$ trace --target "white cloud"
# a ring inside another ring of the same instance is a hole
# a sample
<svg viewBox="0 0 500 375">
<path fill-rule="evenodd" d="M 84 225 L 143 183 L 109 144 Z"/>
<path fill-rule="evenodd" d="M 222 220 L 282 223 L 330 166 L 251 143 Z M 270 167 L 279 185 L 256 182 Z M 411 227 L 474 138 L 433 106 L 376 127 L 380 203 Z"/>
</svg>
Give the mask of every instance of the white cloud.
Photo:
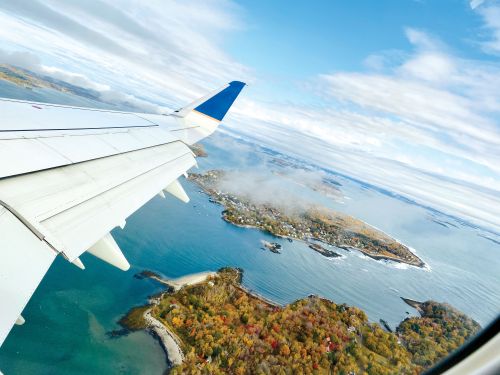
<svg viewBox="0 0 500 375">
<path fill-rule="evenodd" d="M 42 3 L 35 0 L 30 2 L 8 2 L 0 4 L 0 39 L 3 45 L 24 49 L 42 57 L 44 65 L 66 70 L 77 69 L 76 73 L 89 77 L 92 81 L 107 85 L 118 91 L 124 91 L 140 98 L 167 105 L 184 102 L 230 80 L 249 78 L 248 69 L 227 56 L 215 41 L 221 39 L 226 32 L 234 30 L 239 22 L 236 6 L 224 1 L 209 1 L 201 3 L 190 1 L 181 2 L 171 1 L 151 1 L 146 4 L 140 1 L 128 0 L 120 3 L 101 1 L 92 2 L 82 1 L 69 2 L 53 0 Z"/>
<path fill-rule="evenodd" d="M 101 91 L 110 90 L 110 86 L 101 84 L 94 82 L 84 75 L 79 73 L 68 72 L 59 68 L 41 65 L 34 69 L 32 68 L 31 70 L 41 73 L 59 80 L 64 81 L 76 86 L 97 91 Z"/>
<path fill-rule="evenodd" d="M 455 67 L 453 61 L 445 55 L 438 53 L 424 53 L 426 54 L 421 54 L 405 63 L 401 68 L 403 72 L 412 76 L 417 79 L 422 79 L 426 81 L 441 82 L 446 81 L 451 75 L 455 74 Z"/>
<path fill-rule="evenodd" d="M 322 90 L 325 108 L 302 107 L 295 105 L 275 107 L 256 103 L 245 103 L 239 106 L 238 121 L 232 130 L 294 154 L 314 160 L 322 165 L 406 196 L 419 202 L 493 228 L 500 229 L 500 134 L 499 113 L 500 93 L 499 89 L 500 64 L 459 58 L 448 52 L 441 42 L 421 31 L 409 29 L 406 34 L 415 47 L 415 52 L 388 70 L 388 59 L 384 60 L 383 67 L 374 73 L 342 72 L 321 75 L 314 83 Z"/>
<path fill-rule="evenodd" d="M 408 28 L 404 31 L 408 39 L 418 50 L 429 51 L 435 51 L 446 48 L 440 41 L 424 31 L 413 28 Z"/>
<path fill-rule="evenodd" d="M 386 63 L 386 59 L 383 55 L 377 54 L 372 54 L 367 57 L 363 62 L 363 63 L 367 68 L 378 71 L 383 69 L 385 67 Z"/>
<path fill-rule="evenodd" d="M 489 6 L 487 7 L 482 7 L 478 9 L 479 14 L 482 16 L 486 27 L 490 32 L 491 36 L 490 40 L 482 44 L 485 50 L 491 53 L 496 54 L 500 54 L 500 6 Z"/>
<path fill-rule="evenodd" d="M 470 3 L 470 7 L 473 9 L 475 9 L 481 5 L 486 1 L 484 0 L 471 0 Z"/>
<path fill-rule="evenodd" d="M 500 64 L 495 61 L 485 62 L 457 57 L 438 39 L 420 30 L 407 28 L 406 35 L 415 48 L 411 55 L 400 51 L 373 54 L 364 61 L 370 72 L 339 72 L 318 75 L 309 85 L 314 93 L 321 96 L 322 106 L 302 105 L 298 103 L 264 103 L 253 97 L 250 85 L 225 123 L 227 129 L 281 149 L 451 213 L 500 229 L 500 137 L 498 117 L 500 113 Z M 226 35 L 241 30 L 243 10 L 229 1 L 193 2 L 124 0 L 120 3 L 102 0 L 90 2 L 82 0 L 70 1 L 48 0 L 43 3 L 35 1 L 0 3 L 0 49 L 17 52 L 0 53 L 0 58 L 37 67 L 46 74 L 98 91 L 103 99 L 112 102 L 128 102 L 147 111 L 159 111 L 161 105 L 174 108 L 192 100 L 218 85 L 234 79 L 255 81 L 253 70 L 232 59 L 222 47 Z M 494 51 L 499 38 L 494 8 L 478 7 L 492 33 L 489 50 Z"/>
<path fill-rule="evenodd" d="M 11 52 L 0 50 L 0 63 L 17 66 L 34 71 L 39 70 L 40 62 L 39 58 L 35 55 L 31 53 L 23 51 L 15 51 Z"/>
<path fill-rule="evenodd" d="M 30 70 L 43 76 L 47 76 L 83 88 L 93 90 L 99 97 L 104 102 L 115 105 L 125 106 L 137 111 L 141 111 L 153 113 L 169 113 L 169 109 L 138 98 L 133 95 L 127 94 L 113 89 L 108 85 L 101 84 L 93 81 L 83 74 L 70 72 L 55 67 L 42 65 L 39 58 L 31 52 L 7 52 L 0 49 L 0 64 L 6 64 Z"/>
</svg>

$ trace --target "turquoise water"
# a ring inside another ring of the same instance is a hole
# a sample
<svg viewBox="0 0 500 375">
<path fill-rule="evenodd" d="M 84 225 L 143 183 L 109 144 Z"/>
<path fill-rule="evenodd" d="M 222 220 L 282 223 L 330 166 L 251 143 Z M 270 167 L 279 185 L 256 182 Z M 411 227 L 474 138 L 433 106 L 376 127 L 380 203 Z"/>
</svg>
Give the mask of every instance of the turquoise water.
<svg viewBox="0 0 500 375">
<path fill-rule="evenodd" d="M 150 336 L 141 332 L 114 339 L 108 338 L 106 332 L 118 328 L 117 321 L 130 307 L 144 303 L 147 296 L 160 290 L 158 285 L 148 280 L 137 280 L 132 275 L 144 269 L 152 269 L 168 277 L 176 277 L 191 273 L 217 269 L 226 265 L 244 268 L 244 284 L 249 288 L 280 303 L 287 303 L 310 294 L 318 294 L 339 302 L 358 306 L 365 310 L 373 321 L 383 318 L 393 326 L 410 314 L 416 313 L 401 301 L 400 296 L 421 300 L 433 299 L 448 302 L 475 318 L 484 325 L 500 312 L 500 285 L 498 278 L 500 271 L 500 246 L 479 236 L 478 230 L 459 223 L 423 208 L 387 195 L 342 177 L 333 175 L 347 199 L 337 202 L 310 192 L 306 194 L 322 203 L 358 217 L 388 233 L 412 247 L 429 266 L 428 270 L 405 267 L 375 261 L 356 253 L 339 252 L 345 255 L 342 259 L 328 259 L 310 250 L 302 243 L 276 239 L 257 230 L 235 227 L 220 219 L 221 207 L 208 202 L 208 198 L 193 185 L 183 181 L 192 202 L 184 204 L 174 199 L 155 198 L 128 219 L 125 230 L 117 229 L 112 233 L 132 265 L 131 271 L 122 272 L 88 255 L 81 256 L 87 270 L 81 270 L 61 259 L 57 259 L 23 313 L 27 324 L 14 328 L 0 351 L 0 369 L 6 374 L 161 374 L 166 369 L 165 356 L 156 341 Z M 204 142 L 210 158 L 199 159 L 201 169 L 218 168 L 256 168 L 269 167 L 269 152 L 219 133 Z M 282 255 L 260 250 L 262 238 L 283 244 Z M 66 103 L 79 98 L 65 98 L 62 94 L 41 90 L 30 93 L 38 100 L 56 97 Z M 23 90 L 10 86 L 6 89 L 0 82 L 0 96 L 21 95 Z M 445 227 L 432 220 L 437 216 L 441 220 L 451 221 L 454 226 Z"/>
</svg>

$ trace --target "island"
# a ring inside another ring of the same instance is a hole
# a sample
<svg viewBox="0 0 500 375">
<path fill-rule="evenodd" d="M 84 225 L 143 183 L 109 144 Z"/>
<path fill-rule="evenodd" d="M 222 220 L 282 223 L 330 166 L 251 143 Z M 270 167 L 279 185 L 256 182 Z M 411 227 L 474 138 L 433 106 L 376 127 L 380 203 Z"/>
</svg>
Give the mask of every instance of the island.
<svg viewBox="0 0 500 375">
<path fill-rule="evenodd" d="M 208 154 L 205 149 L 203 145 L 199 143 L 196 143 L 189 146 L 191 150 L 195 155 L 197 157 L 208 157 Z"/>
<path fill-rule="evenodd" d="M 269 204 L 257 204 L 244 196 L 239 196 L 220 190 L 220 181 L 225 177 L 225 172 L 221 170 L 212 170 L 202 174 L 191 173 L 189 179 L 197 184 L 210 197 L 210 201 L 222 205 L 224 209 L 222 216 L 224 220 L 235 225 L 247 227 L 254 227 L 270 233 L 276 236 L 306 241 L 310 245 L 312 240 L 348 250 L 354 249 L 374 259 L 404 263 L 417 267 L 423 268 L 426 264 L 405 245 L 360 220 L 353 217 L 324 207 L 312 206 L 303 212 L 287 213 L 279 207 Z M 336 255 L 328 250 L 322 250 L 315 244 L 309 247 L 325 256 L 331 257 Z"/>
<path fill-rule="evenodd" d="M 285 372 L 305 374 L 358 373 L 392 374 L 397 373 L 420 373 L 463 343 L 480 329 L 479 324 L 450 306 L 432 301 L 423 302 L 419 306 L 422 316 L 406 318 L 397 328 L 395 333 L 385 331 L 376 323 L 371 323 L 361 309 L 338 303 L 313 295 L 285 306 L 281 306 L 251 293 L 241 285 L 243 274 L 241 269 L 223 268 L 216 273 L 206 274 L 203 281 L 184 286 L 176 291 L 166 291 L 152 298 L 147 306 L 134 308 L 119 322 L 130 330 L 147 329 L 159 338 L 168 355 L 172 374 L 196 373 L 231 374 L 263 373 L 278 374 Z"/>
<path fill-rule="evenodd" d="M 318 244 L 314 243 L 309 243 L 308 247 L 326 257 L 337 258 L 337 257 L 341 257 L 341 255 L 331 250 L 326 249 L 322 246 Z"/>
<path fill-rule="evenodd" d="M 282 247 L 279 243 L 262 240 L 261 242 L 263 246 L 262 249 L 266 249 L 273 253 L 280 254 L 280 251 Z"/>
</svg>

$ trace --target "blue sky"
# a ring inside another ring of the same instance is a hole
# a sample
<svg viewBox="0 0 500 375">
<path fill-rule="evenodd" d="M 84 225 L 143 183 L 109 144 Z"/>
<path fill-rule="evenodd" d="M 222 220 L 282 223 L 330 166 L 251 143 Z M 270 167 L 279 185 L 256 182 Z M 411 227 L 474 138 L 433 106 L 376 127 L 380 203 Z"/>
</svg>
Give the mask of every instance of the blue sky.
<svg viewBox="0 0 500 375">
<path fill-rule="evenodd" d="M 231 80 L 240 79 L 250 84 L 225 122 L 223 130 L 277 148 L 406 196 L 422 203 L 500 231 L 500 0 L 462 0 L 312 1 L 308 2 L 207 0 L 201 1 L 75 0 L 16 1 L 0 0 L 0 62 L 15 64 L 98 91 L 105 102 L 133 104 L 139 110 L 161 112 L 173 109 Z"/>
<path fill-rule="evenodd" d="M 363 61 L 367 55 L 385 50 L 408 50 L 412 47 L 404 33 L 404 28 L 409 27 L 432 31 L 446 41 L 448 45 L 464 54 L 484 57 L 468 40 L 471 31 L 479 32 L 483 24 L 480 16 L 472 10 L 467 2 L 462 0 L 418 1 L 406 0 L 378 1 L 355 0 L 346 2 L 340 1 L 326 1 L 296 2 L 291 6 L 290 1 L 264 1 L 238 2 L 241 6 L 246 25 L 243 31 L 235 34 L 228 44 L 229 49 L 236 59 L 265 73 L 283 75 L 289 78 L 298 78 L 323 72 L 338 70 L 354 70 L 363 69 Z"/>
<path fill-rule="evenodd" d="M 421 1 L 407 0 L 377 1 L 355 0 L 350 2 L 326 1 L 296 2 L 292 5 L 287 1 L 267 1 L 237 2 L 240 6 L 240 17 L 244 19 L 244 24 L 240 30 L 229 36 L 225 44 L 227 49 L 236 60 L 255 69 L 260 79 L 272 82 L 262 93 L 263 95 L 276 94 L 279 89 L 288 90 L 294 81 L 308 78 L 321 72 L 350 71 L 368 70 L 364 62 L 368 55 L 384 52 L 403 55 L 411 51 L 412 46 L 403 30 L 409 27 L 431 32 L 446 42 L 447 46 L 460 56 L 466 56 L 486 60 L 496 59 L 484 54 L 477 46 L 477 40 L 472 40 L 470 36 L 482 34 L 484 25 L 481 15 L 473 10 L 468 2 L 461 0 Z M 285 95 L 283 99 L 289 99 L 289 95 Z M 312 100 L 309 96 L 303 100 Z"/>
</svg>

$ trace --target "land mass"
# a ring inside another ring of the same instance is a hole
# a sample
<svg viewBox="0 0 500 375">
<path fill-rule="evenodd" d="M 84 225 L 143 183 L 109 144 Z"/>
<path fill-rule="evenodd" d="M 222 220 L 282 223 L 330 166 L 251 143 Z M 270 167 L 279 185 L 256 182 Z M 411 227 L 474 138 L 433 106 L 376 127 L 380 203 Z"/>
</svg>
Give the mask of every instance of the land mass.
<svg viewBox="0 0 500 375">
<path fill-rule="evenodd" d="M 270 251 L 277 254 L 280 254 L 280 251 L 282 247 L 281 245 L 275 242 L 270 242 L 263 240 L 261 242 L 263 246 L 262 248 Z"/>
<path fill-rule="evenodd" d="M 232 374 L 263 373 L 278 374 L 285 372 L 326 374 L 337 373 L 369 373 L 384 374 L 421 372 L 462 344 L 481 328 L 477 323 L 449 305 L 430 301 L 419 303 L 421 317 L 410 317 L 401 322 L 394 333 L 384 331 L 377 323 L 370 323 L 362 310 L 315 296 L 310 296 L 285 306 L 280 306 L 254 295 L 241 286 L 242 270 L 223 268 L 215 274 L 209 274 L 204 281 L 191 285 L 186 285 L 179 290 L 161 293 L 150 305 L 133 309 L 120 322 L 132 330 L 146 328 L 152 330 L 166 348 L 172 365 L 171 374 L 197 373 Z"/>
<path fill-rule="evenodd" d="M 8 81 L 14 84 L 28 89 L 41 88 L 47 88 L 66 93 L 69 93 L 97 101 L 100 101 L 100 95 L 97 91 L 80 87 L 63 81 L 27 70 L 22 68 L 4 64 L 0 64 L 0 80 Z"/>
<path fill-rule="evenodd" d="M 195 143 L 195 144 L 189 146 L 191 150 L 195 155 L 197 157 L 208 157 L 208 154 L 205 149 L 203 145 L 199 143 Z"/>
<path fill-rule="evenodd" d="M 400 336 L 404 338 L 406 349 L 411 353 L 414 363 L 425 368 L 430 366 L 445 356 L 451 351 L 464 344 L 465 341 L 474 334 L 479 331 L 480 325 L 476 322 L 448 304 L 431 301 L 420 302 L 405 298 L 401 298 L 407 303 L 418 311 L 421 316 L 406 318 L 396 329 L 396 333 Z"/>
<path fill-rule="evenodd" d="M 224 210 L 222 215 L 223 219 L 238 226 L 255 227 L 268 232 L 276 236 L 291 238 L 308 242 L 314 240 L 348 250 L 355 249 L 376 260 L 384 260 L 404 263 L 418 267 L 424 267 L 425 263 L 406 246 L 382 232 L 351 216 L 335 211 L 321 207 L 312 206 L 308 209 L 299 213 L 287 213 L 283 210 L 270 204 L 256 204 L 246 197 L 225 192 L 220 190 L 219 183 L 225 176 L 225 172 L 220 170 L 214 170 L 201 174 L 190 174 L 190 179 L 196 183 L 210 196 L 210 200 L 223 206 Z M 319 245 L 314 244 L 311 248 L 325 256 L 332 257 L 335 253 L 325 249 L 321 251 Z"/>
<path fill-rule="evenodd" d="M 331 250 L 326 249 L 322 246 L 318 244 L 314 243 L 309 243 L 308 247 L 326 257 L 333 257 L 331 258 L 341 257 L 341 255 Z"/>
</svg>

